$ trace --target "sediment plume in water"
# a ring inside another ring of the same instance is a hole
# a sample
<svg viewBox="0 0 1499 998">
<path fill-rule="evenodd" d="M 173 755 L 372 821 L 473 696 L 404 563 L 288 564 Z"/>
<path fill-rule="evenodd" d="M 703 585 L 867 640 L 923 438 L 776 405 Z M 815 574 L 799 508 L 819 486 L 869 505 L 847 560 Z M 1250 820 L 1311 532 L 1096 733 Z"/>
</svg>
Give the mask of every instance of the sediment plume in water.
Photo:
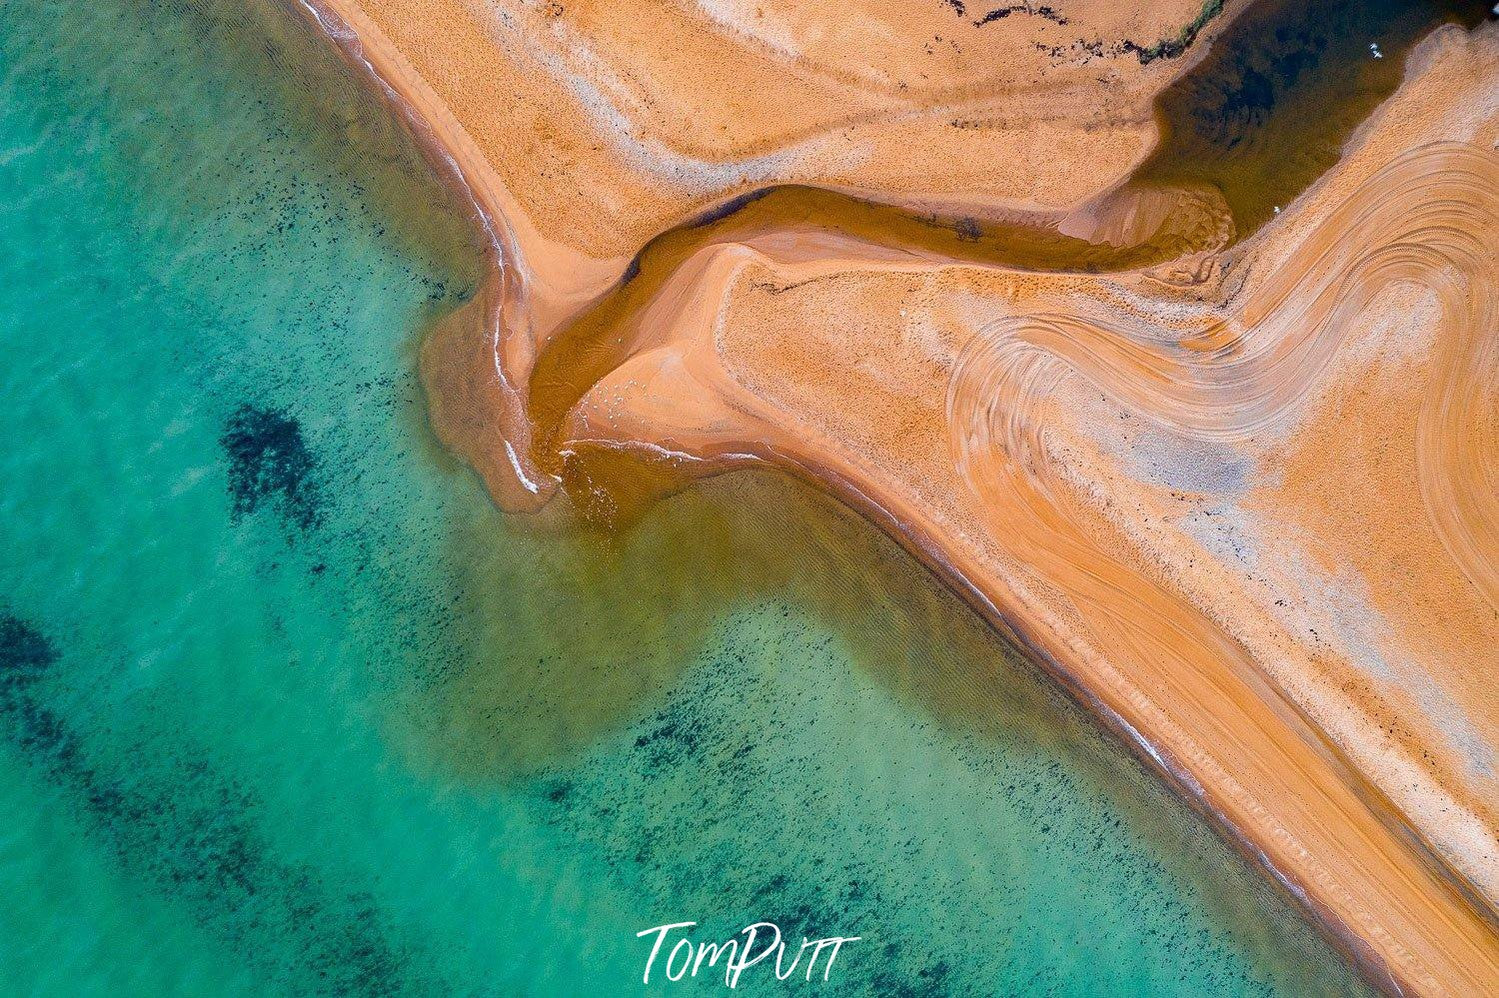
<svg viewBox="0 0 1499 998">
<path fill-rule="evenodd" d="M 1291 4 L 1068 5 L 994 17 L 949 3 L 915 14 L 872 0 L 831 16 L 792 5 L 530 5 L 489 9 L 369 0 L 318 5 L 319 23 L 387 86 L 468 198 L 492 244 L 493 276 L 477 298 L 432 333 L 421 358 L 435 428 L 508 509 L 536 511 L 558 497 L 595 522 L 624 523 L 644 504 L 703 475 L 766 464 L 824 486 L 901 541 L 1113 727 L 1299 901 L 1375 982 L 1395 993 L 1482 994 L 1499 988 L 1499 845 L 1494 756 L 1499 714 L 1489 680 L 1499 642 L 1499 332 L 1493 299 L 1499 241 L 1499 33 L 1465 6 L 1447 28 L 1448 9 L 1385 4 L 1384 34 L 1356 54 L 1381 63 L 1367 87 L 1339 88 L 1356 52 L 1320 44 L 1316 10 Z M 1232 32 L 1288 46 L 1264 68 L 1241 57 L 1231 89 L 1251 113 L 1238 133 L 1190 132 L 1182 94 L 1221 92 Z M 1302 118 L 1323 100 L 1334 138 L 1300 163 L 1277 161 L 1296 135 L 1260 120 L 1282 108 Z M 1255 17 L 1303 19 L 1297 33 Z"/>
</svg>

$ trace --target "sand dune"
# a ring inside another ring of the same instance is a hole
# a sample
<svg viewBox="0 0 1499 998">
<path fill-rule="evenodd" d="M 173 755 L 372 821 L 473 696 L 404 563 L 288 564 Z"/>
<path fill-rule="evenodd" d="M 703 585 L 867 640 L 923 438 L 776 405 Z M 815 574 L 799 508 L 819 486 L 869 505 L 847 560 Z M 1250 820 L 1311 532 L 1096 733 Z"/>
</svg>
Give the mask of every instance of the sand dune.
<svg viewBox="0 0 1499 998">
<path fill-rule="evenodd" d="M 1499 334 L 1493 298 L 1499 230 L 1499 31 L 1443 29 L 1414 52 L 1406 84 L 1362 130 L 1339 165 L 1254 237 L 1232 249 L 1233 223 L 1211 191 L 1138 189 L 1124 183 L 1157 136 L 1149 102 L 1190 60 L 1143 59 L 1129 33 L 1170 38 L 1201 6 L 1158 4 L 1149 24 L 1110 4 L 1073 4 L 1058 21 L 1032 12 L 983 21 L 961 4 L 911 17 L 869 0 L 842 26 L 788 4 L 472 6 L 446 2 L 417 17 L 397 2 L 340 3 L 324 23 L 372 63 L 456 167 L 496 245 L 496 279 L 431 336 L 422 356 L 435 427 L 511 509 L 537 508 L 560 488 L 584 515 L 609 519 L 693 478 L 763 461 L 826 486 L 893 533 L 1112 724 L 1309 908 L 1378 983 L 1395 992 L 1478 994 L 1499 990 L 1499 849 L 1494 752 L 1499 713 L 1490 678 L 1499 659 Z M 737 194 L 788 182 L 832 190 L 786 189 L 685 224 Z M 1113 38 L 1112 58 L 1069 48 L 1080 39 Z"/>
</svg>

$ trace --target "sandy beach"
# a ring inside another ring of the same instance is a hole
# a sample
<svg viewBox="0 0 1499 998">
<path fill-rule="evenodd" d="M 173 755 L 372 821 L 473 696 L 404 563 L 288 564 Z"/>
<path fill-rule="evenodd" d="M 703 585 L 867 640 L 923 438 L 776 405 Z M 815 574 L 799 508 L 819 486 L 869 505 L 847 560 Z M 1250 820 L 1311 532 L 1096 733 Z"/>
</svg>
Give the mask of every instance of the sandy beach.
<svg viewBox="0 0 1499 998">
<path fill-rule="evenodd" d="M 625 523 L 639 505 L 702 476 L 765 463 L 825 487 L 899 540 L 1086 704 L 1287 890 L 1376 984 L 1393 993 L 1475 995 L 1499 990 L 1499 786 L 1493 768 L 1499 706 L 1490 683 L 1499 642 L 1499 325 L 1493 284 L 1499 269 L 1499 31 L 1444 27 L 1412 51 L 1404 83 L 1355 134 L 1339 164 L 1246 240 L 1213 190 L 1133 188 L 1127 181 L 1161 136 L 1152 102 L 1246 6 L 1230 3 L 1169 52 L 1205 9 L 1198 3 L 1156 3 L 1147 15 L 1102 3 L 1019 10 L 984 23 L 959 3 L 908 17 L 878 0 L 856 3 L 847 38 L 794 5 L 642 5 L 628 17 L 592 4 L 510 7 L 319 0 L 304 9 L 402 110 L 487 234 L 492 274 L 477 296 L 432 333 L 421 358 L 434 429 L 483 476 L 497 504 L 521 513 L 564 500 L 588 518 Z"/>
</svg>

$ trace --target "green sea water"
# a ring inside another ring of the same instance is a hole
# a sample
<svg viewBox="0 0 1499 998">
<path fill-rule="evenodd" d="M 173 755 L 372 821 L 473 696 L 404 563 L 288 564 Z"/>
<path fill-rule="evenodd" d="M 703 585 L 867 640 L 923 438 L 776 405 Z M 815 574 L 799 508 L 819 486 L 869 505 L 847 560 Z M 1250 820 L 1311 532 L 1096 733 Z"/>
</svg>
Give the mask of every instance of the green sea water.
<svg viewBox="0 0 1499 998">
<path fill-rule="evenodd" d="M 694 919 L 706 940 L 770 919 L 794 936 L 855 935 L 826 983 L 747 970 L 739 990 L 891 995 L 1062 994 L 1304 995 L 1360 991 L 1345 964 L 1233 851 L 885 539 L 822 499 L 774 478 L 732 477 L 666 503 L 621 537 L 503 518 L 427 431 L 413 357 L 424 326 L 471 294 L 479 267 L 465 227 L 388 115 L 286 11 L 247 2 L 0 4 L 0 746 L 0 993 L 23 995 L 414 994 L 611 995 L 719 992 L 721 974 L 643 987 L 647 927 Z"/>
</svg>

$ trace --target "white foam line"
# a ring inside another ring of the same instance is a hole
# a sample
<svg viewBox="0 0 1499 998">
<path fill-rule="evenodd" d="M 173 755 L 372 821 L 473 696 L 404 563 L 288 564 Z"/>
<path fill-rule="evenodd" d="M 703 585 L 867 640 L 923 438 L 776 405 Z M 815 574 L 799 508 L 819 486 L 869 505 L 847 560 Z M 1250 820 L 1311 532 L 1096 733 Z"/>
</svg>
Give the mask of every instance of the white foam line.
<svg viewBox="0 0 1499 998">
<path fill-rule="evenodd" d="M 525 276 L 523 268 L 510 269 L 507 264 L 509 240 L 501 236 L 493 216 L 479 197 L 463 166 L 439 139 L 437 131 L 405 97 L 399 93 L 366 55 L 363 42 L 357 31 L 332 12 L 323 10 L 312 0 L 297 0 L 298 6 L 302 8 L 322 32 L 348 56 L 363 66 L 367 75 L 377 82 L 389 102 L 419 131 L 425 134 L 424 149 L 435 152 L 445 162 L 457 185 L 479 219 L 497 273 L 493 279 L 503 281 L 503 274 L 508 270 L 520 278 L 524 290 Z M 500 359 L 501 319 L 502 304 L 497 302 L 486 320 L 490 327 L 493 368 L 502 392 L 513 401 L 519 394 L 506 376 Z M 510 440 L 502 434 L 501 438 L 508 461 L 518 482 L 532 495 L 541 494 L 541 485 L 528 474 Z"/>
</svg>

